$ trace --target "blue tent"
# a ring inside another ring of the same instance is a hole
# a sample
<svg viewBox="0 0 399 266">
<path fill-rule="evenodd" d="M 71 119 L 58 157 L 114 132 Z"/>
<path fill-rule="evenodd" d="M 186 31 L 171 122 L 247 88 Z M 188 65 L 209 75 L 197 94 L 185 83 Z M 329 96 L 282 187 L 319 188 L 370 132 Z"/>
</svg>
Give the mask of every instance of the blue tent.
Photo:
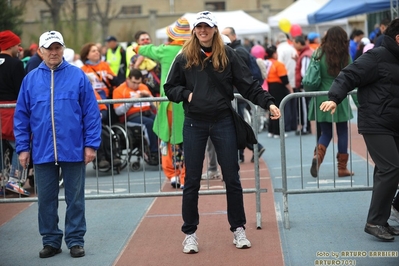
<svg viewBox="0 0 399 266">
<path fill-rule="evenodd" d="M 390 9 L 390 0 L 331 0 L 317 11 L 313 13 L 308 15 L 308 20 L 309 24 L 314 24 L 352 16 L 360 14 L 371 13 L 378 12 L 378 11 Z"/>
</svg>

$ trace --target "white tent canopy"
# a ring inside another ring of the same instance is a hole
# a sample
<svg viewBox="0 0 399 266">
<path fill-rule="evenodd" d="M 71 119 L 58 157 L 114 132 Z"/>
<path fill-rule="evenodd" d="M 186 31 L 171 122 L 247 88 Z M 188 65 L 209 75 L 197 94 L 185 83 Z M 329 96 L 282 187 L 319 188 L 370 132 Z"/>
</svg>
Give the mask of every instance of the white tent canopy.
<svg viewBox="0 0 399 266">
<path fill-rule="evenodd" d="M 302 26 L 309 26 L 308 18 L 308 14 L 312 14 L 324 6 L 330 0 L 298 0 L 279 13 L 274 16 L 269 17 L 268 22 L 270 26 L 275 28 L 279 26 L 279 21 L 282 19 L 286 19 L 290 21 L 291 25 L 296 24 Z M 323 24 L 334 25 L 347 25 L 347 18 L 335 20 Z"/>
<path fill-rule="evenodd" d="M 253 17 L 241 10 L 236 11 L 216 12 L 211 12 L 215 15 L 218 25 L 218 29 L 222 30 L 226 27 L 232 27 L 235 29 L 237 36 L 246 36 L 267 35 L 270 33 L 270 29 L 269 25 Z M 156 38 L 161 39 L 167 39 L 166 27 L 156 30 Z M 189 21 L 191 28 L 195 20 L 197 13 L 186 13 L 181 17 L 185 17 Z"/>
</svg>

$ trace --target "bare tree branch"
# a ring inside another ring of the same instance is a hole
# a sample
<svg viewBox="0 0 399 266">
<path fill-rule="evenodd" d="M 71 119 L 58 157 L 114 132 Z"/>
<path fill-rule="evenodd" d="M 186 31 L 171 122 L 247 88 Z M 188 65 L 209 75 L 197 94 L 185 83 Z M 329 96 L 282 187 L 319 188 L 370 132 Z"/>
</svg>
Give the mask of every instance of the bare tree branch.
<svg viewBox="0 0 399 266">
<path fill-rule="evenodd" d="M 60 11 L 62 6 L 65 2 L 67 0 L 40 0 L 45 3 L 49 9 L 51 15 L 51 19 L 53 24 L 53 28 L 56 29 L 61 30 L 62 27 L 60 23 Z"/>
<path fill-rule="evenodd" d="M 97 17 L 99 20 L 98 22 L 100 23 L 102 31 L 102 39 L 105 39 L 108 34 L 108 32 L 109 26 L 111 21 L 119 16 L 121 12 L 121 10 L 113 12 L 112 13 L 111 8 L 112 0 L 107 0 L 105 4 L 105 8 L 103 13 L 97 0 L 93 0 L 97 13 Z"/>
</svg>

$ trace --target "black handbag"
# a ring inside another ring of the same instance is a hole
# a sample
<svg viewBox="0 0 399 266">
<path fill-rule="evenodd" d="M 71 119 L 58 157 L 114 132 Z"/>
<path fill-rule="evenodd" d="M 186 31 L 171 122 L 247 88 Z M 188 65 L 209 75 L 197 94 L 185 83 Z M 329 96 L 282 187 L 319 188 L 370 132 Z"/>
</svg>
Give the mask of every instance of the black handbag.
<svg viewBox="0 0 399 266">
<path fill-rule="evenodd" d="M 218 80 L 213 71 L 207 66 L 205 69 L 211 78 L 215 85 L 219 90 L 224 97 L 227 104 L 231 109 L 236 131 L 237 145 L 238 149 L 245 149 L 248 144 L 257 144 L 258 142 L 252 127 L 236 112 L 232 106 L 230 98 L 227 94 L 226 90 L 223 89 L 224 85 Z"/>
</svg>

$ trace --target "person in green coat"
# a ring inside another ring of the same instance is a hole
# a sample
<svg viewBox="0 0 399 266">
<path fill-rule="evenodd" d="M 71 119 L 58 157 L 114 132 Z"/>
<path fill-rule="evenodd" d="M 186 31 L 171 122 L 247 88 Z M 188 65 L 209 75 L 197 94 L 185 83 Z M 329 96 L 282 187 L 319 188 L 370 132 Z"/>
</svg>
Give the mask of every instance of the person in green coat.
<svg viewBox="0 0 399 266">
<path fill-rule="evenodd" d="M 154 123 L 153 131 L 155 132 L 161 141 L 161 145 L 165 149 L 161 149 L 162 157 L 162 166 L 165 176 L 170 180 L 173 187 L 184 187 L 185 169 L 183 166 L 182 157 L 183 129 L 184 111 L 181 103 L 177 104 L 169 101 L 165 101 L 160 103 Z M 184 18 L 179 18 L 173 26 L 167 27 L 167 34 L 169 38 L 168 43 L 157 46 L 152 44 L 140 46 L 137 49 L 138 54 L 148 57 L 159 62 L 161 66 L 160 95 L 161 97 L 165 96 L 163 87 L 170 67 L 175 57 L 180 51 L 185 41 L 190 38 L 191 32 L 189 22 Z M 179 154 L 178 157 L 173 155 Z"/>
<path fill-rule="evenodd" d="M 328 100 L 328 95 L 313 97 L 310 102 L 308 117 L 310 121 L 316 121 L 320 124 L 321 133 L 312 161 L 310 172 L 313 177 L 317 177 L 319 168 L 324 158 L 326 150 L 332 138 L 333 132 L 333 123 L 336 123 L 336 130 L 338 138 L 338 152 L 337 156 L 338 166 L 338 176 L 341 177 L 355 175 L 347 169 L 348 154 L 347 150 L 348 146 L 348 121 L 353 118 L 352 111 L 348 102 L 348 98 L 344 99 L 337 109 L 333 117 L 328 113 L 321 111 L 319 107 L 321 103 Z M 323 38 L 320 47 L 314 53 L 315 58 L 320 60 L 321 84 L 316 91 L 329 91 L 330 88 L 335 78 L 343 68 L 352 62 L 349 52 L 349 42 L 347 34 L 341 27 L 336 26 L 329 29 Z M 305 88 L 306 91 L 310 91 L 310 88 Z"/>
</svg>

